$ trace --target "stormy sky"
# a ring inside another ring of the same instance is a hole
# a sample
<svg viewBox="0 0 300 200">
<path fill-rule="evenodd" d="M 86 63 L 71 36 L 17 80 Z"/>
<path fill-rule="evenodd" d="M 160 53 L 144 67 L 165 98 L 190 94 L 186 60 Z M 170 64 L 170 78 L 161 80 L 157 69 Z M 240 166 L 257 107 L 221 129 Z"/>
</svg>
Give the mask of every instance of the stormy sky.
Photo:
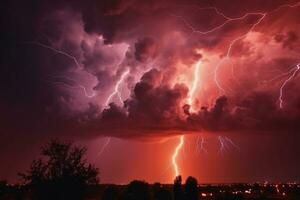
<svg viewBox="0 0 300 200">
<path fill-rule="evenodd" d="M 72 140 L 89 148 L 88 159 L 101 169 L 102 182 L 122 183 L 136 178 L 154 181 L 171 182 L 174 175 L 171 163 L 171 157 L 180 135 L 185 135 L 185 145 L 178 158 L 178 164 L 183 175 L 193 175 L 203 182 L 274 181 L 300 180 L 299 140 L 300 122 L 300 88 L 298 71 L 300 67 L 300 3 L 296 1 L 271 0 L 231 1 L 217 0 L 145 0 L 119 0 L 31 1 L 21 2 L 13 0 L 1 2 L 0 122 L 0 163 L 0 178 L 14 180 L 18 171 L 26 169 L 30 161 L 35 158 L 41 145 L 51 138 Z"/>
</svg>

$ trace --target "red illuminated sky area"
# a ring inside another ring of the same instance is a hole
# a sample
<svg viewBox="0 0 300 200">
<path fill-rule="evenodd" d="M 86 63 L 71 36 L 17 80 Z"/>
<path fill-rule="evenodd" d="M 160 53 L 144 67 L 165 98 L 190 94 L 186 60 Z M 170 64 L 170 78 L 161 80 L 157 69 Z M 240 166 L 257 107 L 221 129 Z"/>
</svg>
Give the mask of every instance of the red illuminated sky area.
<svg viewBox="0 0 300 200">
<path fill-rule="evenodd" d="M 300 69 L 300 2 L 295 1 L 271 0 L 223 1 L 190 0 L 108 1 L 56 1 L 26 2 L 10 1 L 1 11 L 3 39 L 0 75 L 1 79 L 0 118 L 0 164 L 0 179 L 17 180 L 17 172 L 27 169 L 31 160 L 38 155 L 39 147 L 52 138 L 71 140 L 78 144 L 88 147 L 87 159 L 100 169 L 100 182 L 105 183 L 127 183 L 134 179 L 167 183 L 172 182 L 176 175 L 196 177 L 200 183 L 215 183 L 273 181 L 294 181 L 300 179 L 299 141 L 300 101 L 299 73 Z"/>
</svg>

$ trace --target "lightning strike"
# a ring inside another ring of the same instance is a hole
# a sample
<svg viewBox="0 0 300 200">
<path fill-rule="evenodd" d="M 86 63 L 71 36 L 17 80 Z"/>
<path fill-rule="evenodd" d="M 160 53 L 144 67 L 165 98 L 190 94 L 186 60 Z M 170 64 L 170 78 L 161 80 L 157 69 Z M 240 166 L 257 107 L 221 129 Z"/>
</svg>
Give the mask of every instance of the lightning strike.
<svg viewBox="0 0 300 200">
<path fill-rule="evenodd" d="M 296 2 L 298 3 L 292 5 L 288 4 L 285 4 L 280 6 L 276 9 L 272 10 L 273 11 L 263 13 L 261 12 L 247 13 L 243 16 L 238 18 L 230 18 L 220 25 L 222 26 L 216 27 L 218 29 L 222 27 L 228 23 L 228 22 L 236 20 L 241 20 L 250 15 L 255 15 L 260 16 L 256 23 L 253 24 L 250 28 L 245 34 L 238 37 L 231 41 L 229 46 L 227 50 L 226 56 L 222 59 L 220 61 L 216 66 L 214 72 L 214 80 L 219 90 L 225 93 L 225 90 L 221 85 L 218 79 L 218 72 L 221 65 L 225 60 L 230 60 L 230 56 L 232 49 L 235 44 L 235 43 L 244 38 L 256 28 L 263 20 L 266 16 L 279 10 L 284 7 L 289 7 L 291 8 L 296 7 L 300 5 L 300 2 Z"/>
<path fill-rule="evenodd" d="M 279 92 L 279 96 L 278 101 L 279 99 L 279 106 L 281 110 L 283 107 L 283 92 L 284 88 L 288 82 L 292 80 L 296 75 L 300 68 L 300 62 L 295 68 L 293 72 L 283 83 L 280 88 Z"/>
<path fill-rule="evenodd" d="M 39 46 L 46 49 L 50 50 L 58 54 L 60 54 L 72 60 L 77 67 L 80 68 L 80 66 L 79 62 L 76 57 L 64 51 L 60 50 L 48 45 L 35 41 L 31 42 L 27 42 L 27 43 Z M 78 86 L 74 86 L 67 84 L 68 83 L 57 81 L 59 82 L 54 82 L 54 84 L 62 85 L 66 87 L 66 88 L 73 89 L 82 89 L 83 92 L 86 97 L 91 98 L 95 96 L 96 95 L 94 91 L 90 94 L 87 91 L 86 87 L 80 84 L 75 80 L 68 77 L 63 77 L 66 79 L 70 80 Z"/>
<path fill-rule="evenodd" d="M 228 137 L 224 137 L 226 141 L 230 143 L 232 146 L 238 150 L 240 150 L 240 147 L 236 144 L 229 138 Z"/>
<path fill-rule="evenodd" d="M 30 44 L 33 44 L 47 49 L 52 51 L 58 54 L 60 54 L 72 60 L 79 69 L 80 67 L 80 65 L 76 57 L 64 51 L 60 50 L 48 45 L 46 45 L 42 43 L 35 41 L 31 42 L 27 42 Z"/>
<path fill-rule="evenodd" d="M 279 70 L 281 73 L 278 75 L 268 80 L 261 81 L 263 82 L 262 83 L 266 84 L 264 83 L 269 83 L 274 81 L 278 79 L 282 79 L 282 78 L 287 76 L 294 72 L 296 68 L 297 67 L 292 67 L 291 69 L 286 72 L 283 72 L 283 73 Z"/>
<path fill-rule="evenodd" d="M 182 135 L 181 137 L 180 135 L 180 140 L 177 146 L 176 147 L 174 152 L 172 156 L 172 163 L 174 168 L 175 176 L 176 178 L 179 174 L 180 176 L 179 169 L 179 168 L 176 161 L 178 154 L 181 148 L 183 147 L 184 143 L 184 135 Z"/>
<path fill-rule="evenodd" d="M 221 15 L 222 16 L 226 19 L 222 24 L 218 25 L 213 28 L 210 29 L 206 31 L 202 31 L 195 29 L 191 23 L 190 23 L 182 16 L 172 14 L 170 15 L 179 18 L 190 30 L 191 28 L 192 34 L 195 33 L 202 35 L 206 35 L 214 32 L 222 28 L 229 23 L 233 21 L 237 21 L 242 20 L 248 17 L 248 16 L 255 15 L 264 15 L 264 13 L 258 12 L 247 13 L 240 17 L 234 18 L 227 17 L 226 15 L 218 11 L 217 14 Z M 208 7 L 206 8 L 201 8 L 204 9 L 215 8 L 217 11 L 217 8 L 213 7 Z"/>
<path fill-rule="evenodd" d="M 249 30 L 244 34 L 236 38 L 230 42 L 229 47 L 228 47 L 226 52 L 226 56 L 219 61 L 214 70 L 214 81 L 219 90 L 223 93 L 225 93 L 225 89 L 222 87 L 220 82 L 218 78 L 218 72 L 220 68 L 222 63 L 227 60 L 230 60 L 230 56 L 232 49 L 232 48 L 235 44 L 235 43 L 244 38 L 258 26 L 263 20 L 266 16 L 272 13 L 276 12 L 282 8 L 287 7 L 292 8 L 296 7 L 300 5 L 300 1 L 296 3 L 291 5 L 292 4 L 284 4 L 269 12 L 251 12 L 247 13 L 240 17 L 234 18 L 229 17 L 222 13 L 215 7 L 207 7 L 201 8 L 198 7 L 199 10 L 203 10 L 212 9 L 219 15 L 226 19 L 223 23 L 207 31 L 201 31 L 194 28 L 192 24 L 187 21 L 183 16 L 180 16 L 172 14 L 172 16 L 179 18 L 192 32 L 192 34 L 195 33 L 202 35 L 204 35 L 212 33 L 222 28 L 229 23 L 233 21 L 236 21 L 243 20 L 249 16 L 253 15 L 256 16 L 260 16 L 256 23 L 255 23 L 251 25 Z"/>
<path fill-rule="evenodd" d="M 226 53 L 226 56 L 222 59 L 219 62 L 216 66 L 214 72 L 214 80 L 216 84 L 220 91 L 223 91 L 221 92 L 225 93 L 225 89 L 221 86 L 220 81 L 218 79 L 218 72 L 221 66 L 221 64 L 227 60 L 230 60 L 230 56 L 231 54 L 232 48 L 235 44 L 235 43 L 244 38 L 251 32 L 252 32 L 255 27 L 260 24 L 263 19 L 265 18 L 266 14 L 267 13 L 256 13 L 254 14 L 259 15 L 261 16 L 257 22 L 253 24 L 249 30 L 244 35 L 240 36 L 235 39 L 231 41 Z M 251 14 L 253 14 L 252 12 Z"/>
<path fill-rule="evenodd" d="M 193 101 L 195 97 L 195 93 L 198 85 L 199 84 L 199 80 L 200 72 L 201 61 L 198 61 L 195 66 L 194 75 L 194 79 L 190 92 L 188 100 L 187 100 L 189 105 L 191 106 L 191 111 L 194 111 L 193 106 Z"/>
<path fill-rule="evenodd" d="M 69 77 L 63 76 L 60 77 L 63 78 L 72 82 L 73 84 L 74 82 L 74 86 L 72 83 L 72 85 L 62 81 L 59 81 L 51 82 L 56 85 L 61 85 L 69 89 L 81 89 L 86 97 L 89 98 L 91 98 L 97 95 L 96 94 L 93 90 L 91 93 L 88 92 L 86 87 L 80 84 L 75 80 Z M 56 77 L 60 78 L 59 76 Z"/>
<path fill-rule="evenodd" d="M 292 8 L 300 5 L 300 2 L 296 2 L 298 3 L 292 5 L 286 4 L 280 6 L 272 11 L 268 12 L 255 12 L 247 13 L 240 17 L 235 18 L 231 18 L 222 13 L 215 7 L 199 8 L 203 10 L 206 9 L 212 9 L 219 15 L 226 19 L 223 23 L 209 30 L 205 31 L 200 31 L 194 28 L 192 24 L 191 24 L 182 16 L 172 14 L 170 15 L 180 19 L 188 28 L 192 30 L 192 34 L 197 33 L 203 35 L 209 34 L 214 32 L 222 28 L 226 25 L 231 22 L 245 19 L 249 16 L 253 15 L 255 16 L 259 16 L 257 22 L 251 25 L 249 30 L 244 34 L 238 37 L 231 41 L 228 47 L 226 52 L 226 56 L 219 61 L 214 70 L 214 81 L 216 85 L 221 92 L 225 93 L 225 89 L 222 87 L 220 82 L 218 78 L 218 73 L 221 66 L 223 62 L 230 59 L 232 49 L 235 44 L 240 40 L 244 38 L 258 26 L 268 14 L 275 12 L 284 7 L 288 7 Z M 188 100 L 187 98 L 188 103 L 191 107 L 191 111 L 193 111 L 193 107 L 192 105 L 194 97 L 195 92 L 198 84 L 199 78 L 199 71 L 201 62 L 199 61 L 196 65 L 194 75 L 194 79 L 190 93 Z M 218 136 L 218 140 L 220 144 L 220 151 L 221 153 L 228 148 L 228 143 L 237 149 L 239 148 L 231 139 L 227 137 L 223 138 L 222 136 Z M 174 165 L 175 176 L 179 175 L 178 165 L 177 167 L 176 159 L 178 152 L 184 144 L 184 136 L 180 136 L 180 142 L 176 148 L 173 154 L 172 159 L 173 167 Z M 283 89 L 287 83 L 294 77 L 300 68 L 298 63 L 297 67 L 293 73 L 283 84 L 280 89 L 280 94 L 279 98 L 280 104 L 280 108 L 282 108 L 282 104 L 283 102 L 282 97 Z M 202 137 L 200 148 L 203 148 L 204 141 Z"/>
<path fill-rule="evenodd" d="M 122 100 L 121 94 L 119 90 L 119 88 L 121 84 L 124 80 L 125 78 L 129 73 L 129 69 L 127 69 L 121 76 L 119 80 L 117 82 L 115 86 L 114 90 L 108 97 L 105 103 L 106 106 L 108 106 L 114 96 L 117 95 L 121 103 L 123 103 L 123 98 Z M 111 140 L 111 137 L 109 137 L 98 154 L 99 155 L 103 154 L 102 153 L 109 144 Z"/>
<path fill-rule="evenodd" d="M 222 136 L 218 136 L 218 140 L 220 144 L 219 153 L 223 153 L 226 148 L 223 137 Z"/>
<path fill-rule="evenodd" d="M 219 149 L 219 153 L 223 153 L 222 154 L 225 152 L 223 151 L 230 150 L 230 146 L 234 147 L 235 149 L 240 150 L 240 147 L 234 143 L 231 139 L 225 136 L 226 137 L 220 136 L 218 136 L 218 140 L 220 145 Z"/>
<path fill-rule="evenodd" d="M 200 137 L 199 135 L 197 138 L 196 144 L 196 148 L 198 149 L 196 149 L 198 153 L 202 151 L 202 152 L 207 153 L 208 153 L 207 149 L 204 147 L 205 141 L 204 137 L 202 136 Z"/>
<path fill-rule="evenodd" d="M 198 61 L 195 66 L 194 77 L 194 79 L 191 90 L 190 91 L 189 98 L 187 100 L 189 105 L 191 105 L 191 109 L 193 112 L 193 108 L 192 105 L 195 95 L 195 94 L 199 80 L 199 76 L 200 70 L 201 61 Z M 172 157 L 172 162 L 174 169 L 175 173 L 175 177 L 179 175 L 179 172 L 178 167 L 176 161 L 176 157 L 177 159 L 178 152 L 182 147 L 184 144 L 184 135 L 180 136 L 180 142 L 177 147 L 176 147 Z"/>
<path fill-rule="evenodd" d="M 124 80 L 127 75 L 129 74 L 129 70 L 127 69 L 121 76 L 119 80 L 117 82 L 112 93 L 109 95 L 105 103 L 106 106 L 108 106 L 114 96 L 117 95 L 121 103 L 123 103 L 123 100 L 120 93 L 119 89 L 121 84 Z"/>
<path fill-rule="evenodd" d="M 111 137 L 107 138 L 107 139 L 103 145 L 101 149 L 98 153 L 97 156 L 101 156 L 104 151 L 110 142 L 111 141 Z"/>
</svg>

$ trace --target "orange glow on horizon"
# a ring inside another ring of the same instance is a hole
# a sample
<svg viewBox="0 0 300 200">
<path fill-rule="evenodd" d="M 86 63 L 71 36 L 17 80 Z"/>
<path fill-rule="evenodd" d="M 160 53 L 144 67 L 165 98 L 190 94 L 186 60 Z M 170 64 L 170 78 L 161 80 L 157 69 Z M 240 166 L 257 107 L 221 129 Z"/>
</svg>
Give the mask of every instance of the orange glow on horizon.
<svg viewBox="0 0 300 200">
<path fill-rule="evenodd" d="M 184 135 L 180 136 L 180 141 L 176 148 L 175 149 L 175 150 L 172 156 L 172 162 L 174 169 L 175 173 L 175 177 L 179 175 L 179 169 L 177 164 L 176 159 L 178 155 L 179 151 L 182 147 L 184 143 Z"/>
</svg>

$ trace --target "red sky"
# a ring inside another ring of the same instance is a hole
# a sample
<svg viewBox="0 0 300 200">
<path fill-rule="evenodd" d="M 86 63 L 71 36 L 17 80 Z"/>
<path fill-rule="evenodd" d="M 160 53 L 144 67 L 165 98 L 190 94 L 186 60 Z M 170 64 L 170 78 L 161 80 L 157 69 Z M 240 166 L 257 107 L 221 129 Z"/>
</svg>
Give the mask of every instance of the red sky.
<svg viewBox="0 0 300 200">
<path fill-rule="evenodd" d="M 88 159 L 100 168 L 102 182 L 125 183 L 133 179 L 144 179 L 151 182 L 171 182 L 175 176 L 171 158 L 180 136 L 184 135 L 185 142 L 176 160 L 182 176 L 194 175 L 201 182 L 219 182 L 286 181 L 299 179 L 299 142 L 300 97 L 298 92 L 300 88 L 298 71 L 300 67 L 299 16 L 300 3 L 296 1 L 269 0 L 263 1 L 216 1 L 155 1 L 79 1 L 70 2 L 64 1 L 47 1 L 22 3 L 15 1 L 6 4 L 1 14 L 5 20 L 0 23 L 4 30 L 1 34 L 3 41 L 1 63 L 0 135 L 0 162 L 7 164 L 0 166 L 0 178 L 14 180 L 18 171 L 26 169 L 30 161 L 37 156 L 38 148 L 50 138 L 70 139 L 89 148 Z M 98 153 L 109 137 L 110 142 L 99 157 Z M 197 141 L 202 141 L 205 149 L 198 149 Z"/>
</svg>

